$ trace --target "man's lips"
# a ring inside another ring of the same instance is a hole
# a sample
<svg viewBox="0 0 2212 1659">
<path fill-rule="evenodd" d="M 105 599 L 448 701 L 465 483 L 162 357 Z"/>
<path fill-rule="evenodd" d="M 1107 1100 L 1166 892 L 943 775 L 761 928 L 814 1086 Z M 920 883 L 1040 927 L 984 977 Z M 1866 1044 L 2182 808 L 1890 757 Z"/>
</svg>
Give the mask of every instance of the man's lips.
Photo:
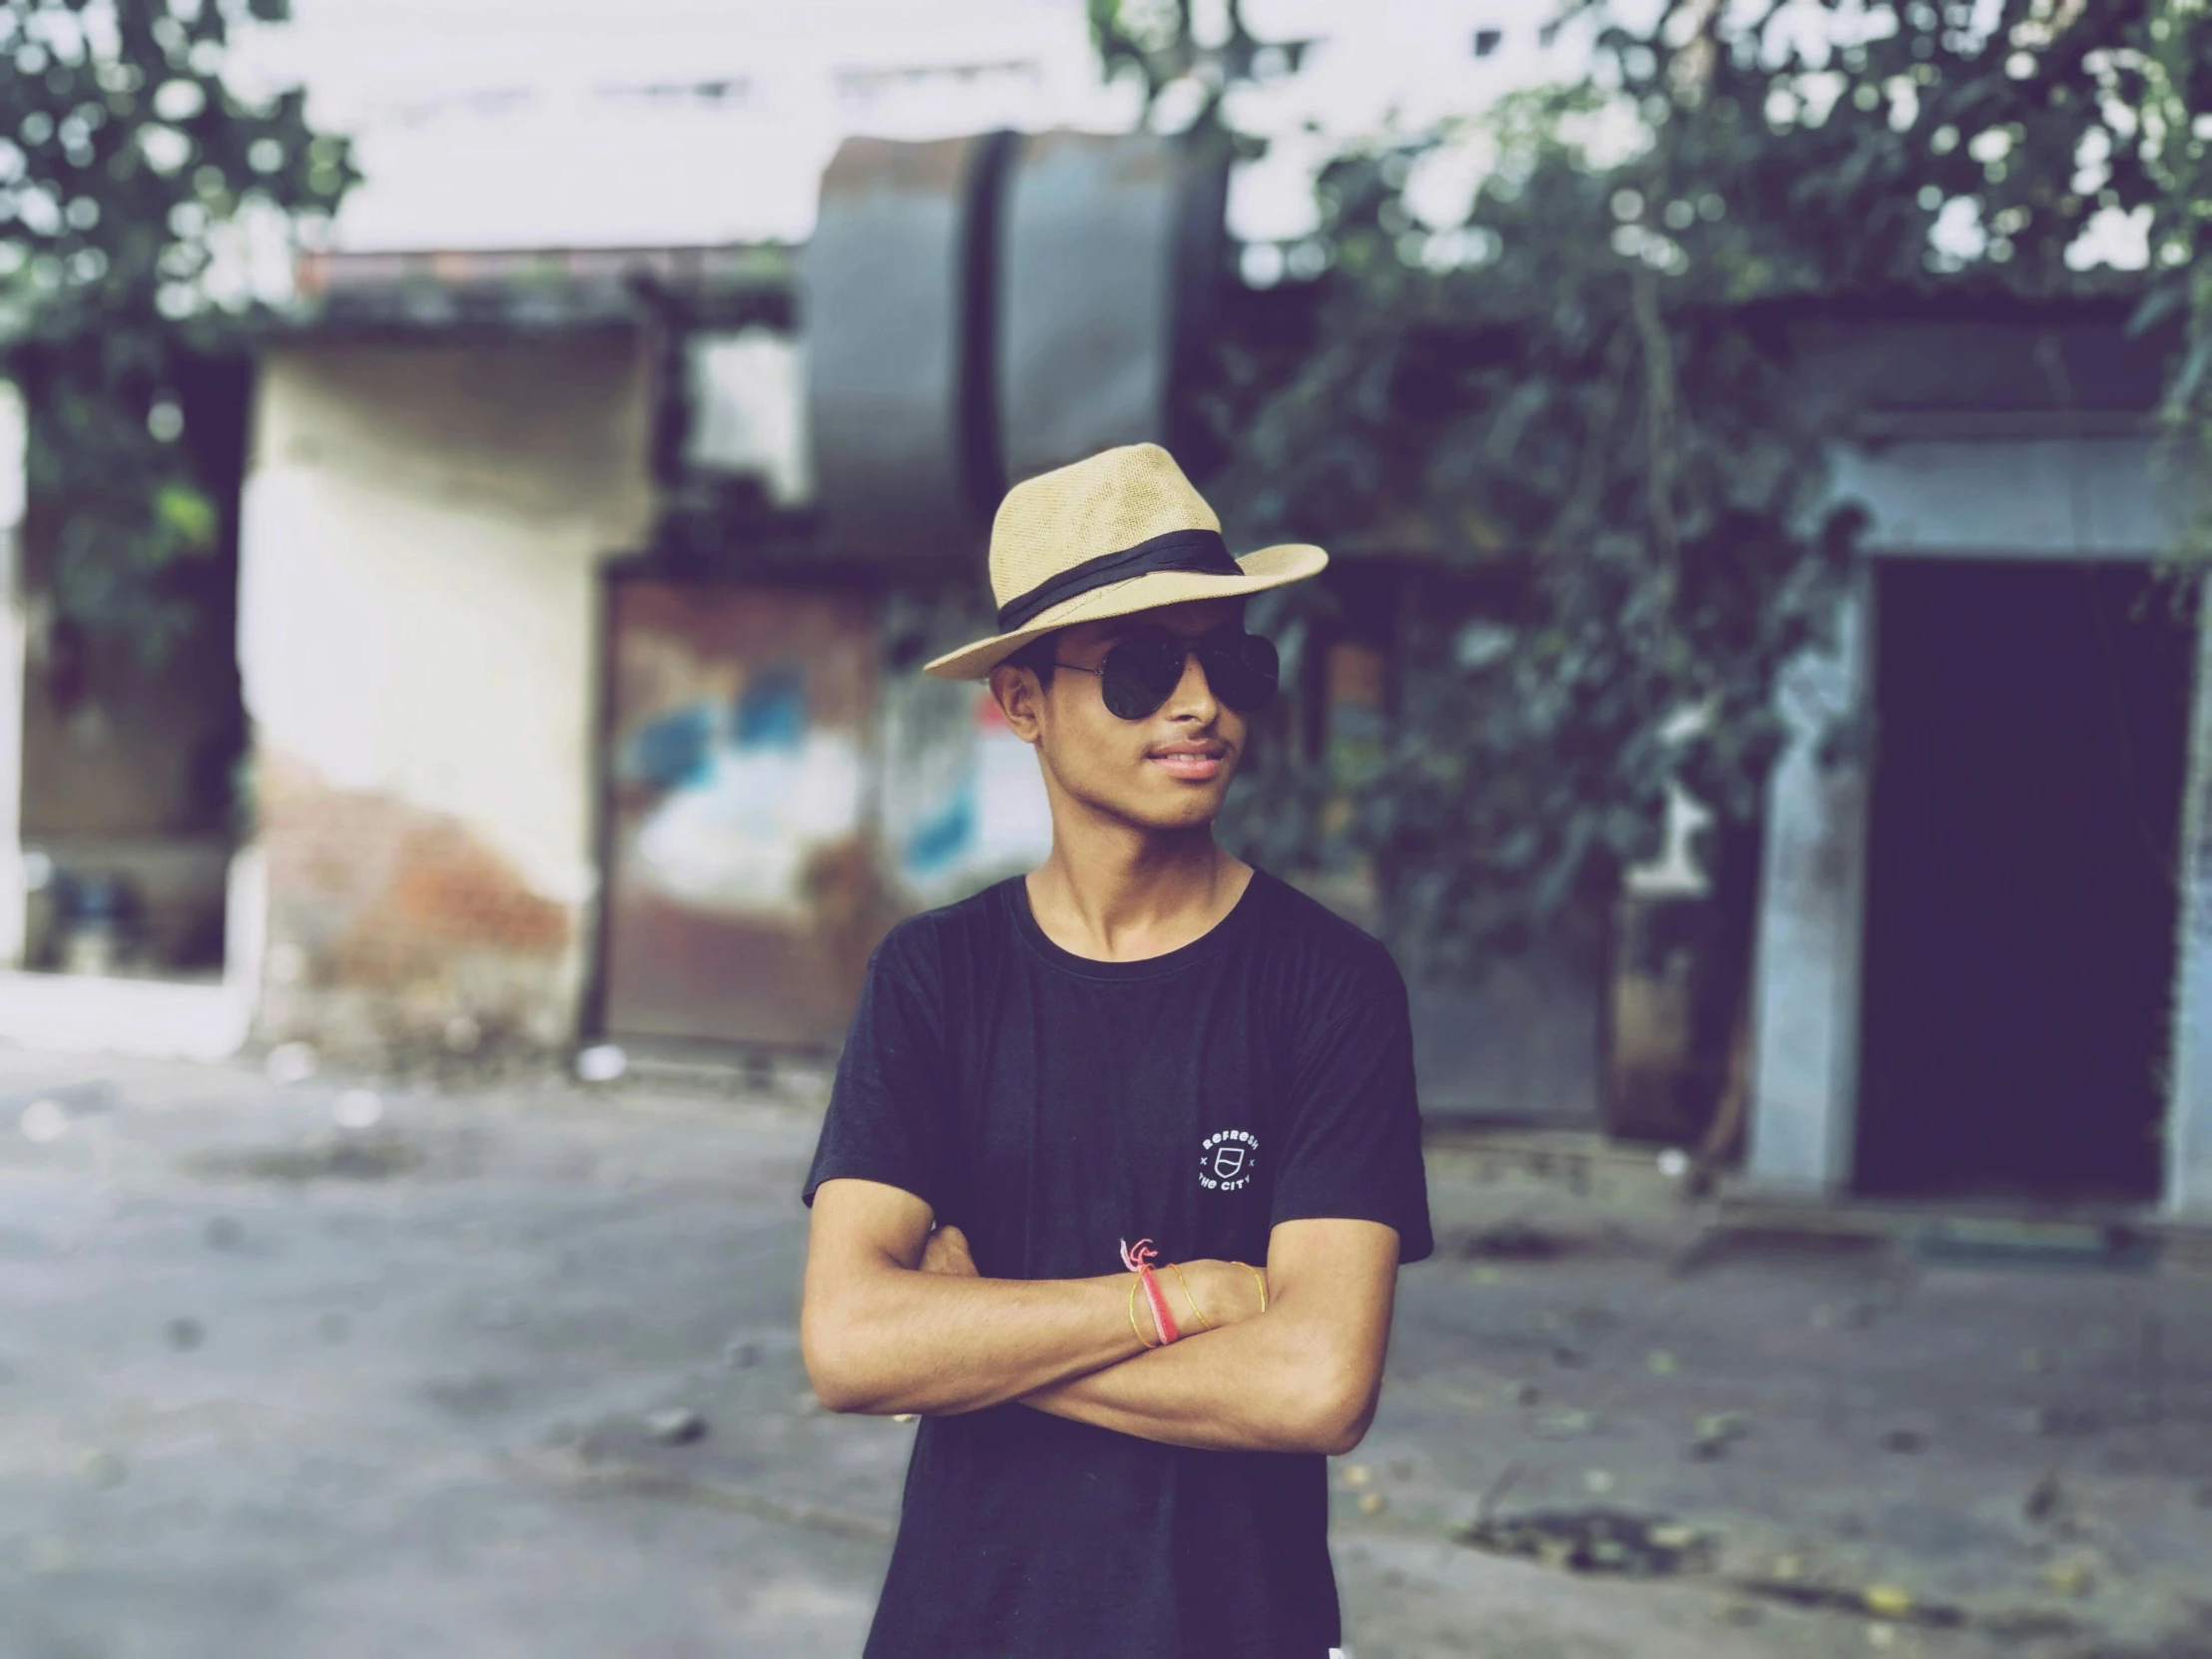
<svg viewBox="0 0 2212 1659">
<path fill-rule="evenodd" d="M 1227 762 L 1228 748 L 1225 744 L 1189 742 L 1162 746 L 1149 752 L 1147 759 L 1174 778 L 1197 782 L 1210 780 L 1217 777 Z"/>
</svg>

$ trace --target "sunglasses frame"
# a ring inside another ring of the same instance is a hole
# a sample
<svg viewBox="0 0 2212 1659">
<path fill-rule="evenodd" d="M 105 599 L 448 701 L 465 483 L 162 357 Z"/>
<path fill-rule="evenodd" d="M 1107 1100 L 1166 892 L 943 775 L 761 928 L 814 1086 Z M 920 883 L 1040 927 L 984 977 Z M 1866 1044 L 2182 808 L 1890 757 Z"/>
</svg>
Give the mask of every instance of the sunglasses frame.
<svg viewBox="0 0 2212 1659">
<path fill-rule="evenodd" d="M 1232 623 L 1195 637 L 1182 637 L 1156 627 L 1135 631 L 1114 642 L 1097 669 L 1055 661 L 1054 667 L 1093 675 L 1100 679 L 1102 701 L 1114 717 L 1134 723 L 1151 717 L 1173 696 L 1192 657 L 1198 657 L 1215 698 L 1241 715 L 1249 715 L 1266 706 L 1280 691 L 1280 658 L 1272 641 Z M 1162 667 L 1165 686 L 1145 707 L 1135 708 L 1136 698 L 1115 696 L 1116 687 L 1141 695 L 1150 691 L 1125 656 L 1123 672 L 1116 674 L 1115 659 L 1133 647 L 1143 651 L 1164 642 L 1177 652 L 1171 678 Z M 1244 658 L 1253 643 L 1264 648 L 1270 666 L 1264 671 Z M 1254 688 L 1236 683 L 1244 674 L 1266 684 L 1255 698 L 1242 695 Z M 1234 696 L 1223 682 L 1235 687 Z"/>
</svg>

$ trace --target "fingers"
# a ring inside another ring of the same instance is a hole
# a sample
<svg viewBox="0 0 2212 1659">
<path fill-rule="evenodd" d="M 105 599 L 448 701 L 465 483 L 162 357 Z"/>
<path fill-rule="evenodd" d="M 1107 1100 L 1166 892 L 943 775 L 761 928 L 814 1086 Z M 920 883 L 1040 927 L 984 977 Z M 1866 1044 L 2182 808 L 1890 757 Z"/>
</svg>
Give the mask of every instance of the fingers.
<svg viewBox="0 0 2212 1659">
<path fill-rule="evenodd" d="M 926 1239 L 919 1268 L 921 1272 L 952 1276 L 975 1277 L 977 1273 L 964 1234 L 956 1227 L 941 1224 Z"/>
<path fill-rule="evenodd" d="M 1256 1316 L 1262 1311 L 1258 1280 L 1253 1269 L 1242 1263 L 1215 1260 L 1184 1264 L 1191 1286 L 1207 1317 L 1217 1328 L 1235 1324 Z"/>
</svg>

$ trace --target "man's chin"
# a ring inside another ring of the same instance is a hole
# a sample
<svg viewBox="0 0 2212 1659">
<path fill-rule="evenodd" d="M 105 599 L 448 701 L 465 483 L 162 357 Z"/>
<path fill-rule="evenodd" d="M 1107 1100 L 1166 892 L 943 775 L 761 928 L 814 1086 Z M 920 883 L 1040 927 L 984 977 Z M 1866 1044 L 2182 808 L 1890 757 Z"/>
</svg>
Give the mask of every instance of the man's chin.
<svg viewBox="0 0 2212 1659">
<path fill-rule="evenodd" d="M 1226 793 L 1226 780 L 1220 787 L 1201 790 L 1186 788 L 1168 800 L 1152 799 L 1143 802 L 1131 816 L 1147 827 L 1164 831 L 1191 830 L 1210 824 L 1222 810 Z"/>
<path fill-rule="evenodd" d="M 1062 781 L 1060 786 L 1073 801 L 1096 813 L 1130 827 L 1150 832 L 1172 833 L 1205 828 L 1219 816 L 1229 789 L 1230 777 L 1218 777 L 1201 785 L 1170 781 L 1157 775 L 1136 780 L 1118 780 L 1119 789 L 1084 788 L 1079 780 Z"/>
</svg>

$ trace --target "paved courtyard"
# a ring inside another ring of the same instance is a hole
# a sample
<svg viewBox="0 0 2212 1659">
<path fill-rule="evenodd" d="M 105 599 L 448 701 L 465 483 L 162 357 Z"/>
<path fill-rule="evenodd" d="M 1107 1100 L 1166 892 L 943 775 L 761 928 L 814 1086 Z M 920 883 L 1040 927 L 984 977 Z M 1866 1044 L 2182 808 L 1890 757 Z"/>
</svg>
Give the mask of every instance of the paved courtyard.
<svg viewBox="0 0 2212 1659">
<path fill-rule="evenodd" d="M 7 1659 L 348 1659 L 393 1656 L 823 1659 L 856 1654 L 883 1559 L 910 1427 L 815 1411 L 799 1365 L 793 1324 L 804 1231 L 795 1191 L 818 1124 L 819 1086 L 802 1079 L 741 1095 L 711 1083 L 421 1085 L 0 1053 L 0 1655 Z M 1466 1654 L 1551 1659 L 1906 1653 L 2161 1659 L 2212 1655 L 2212 1277 L 2119 1250 L 2100 1257 L 1968 1229 L 1886 1246 L 1707 1228 L 1639 1158 L 1468 1141 L 1432 1156 L 1440 1256 L 1406 1273 L 1383 1412 L 1367 1444 L 1335 1468 L 1339 1562 L 1355 1659 Z"/>
</svg>

